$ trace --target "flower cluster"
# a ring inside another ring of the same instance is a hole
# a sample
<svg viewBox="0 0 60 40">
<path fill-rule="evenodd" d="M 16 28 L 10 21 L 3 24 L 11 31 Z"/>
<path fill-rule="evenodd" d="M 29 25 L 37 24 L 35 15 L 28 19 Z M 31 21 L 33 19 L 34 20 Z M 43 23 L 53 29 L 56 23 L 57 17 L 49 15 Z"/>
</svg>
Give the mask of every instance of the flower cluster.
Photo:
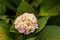
<svg viewBox="0 0 60 40">
<path fill-rule="evenodd" d="M 25 13 L 17 17 L 14 23 L 15 25 L 15 30 L 16 28 L 19 32 L 20 33 L 29 34 L 34 32 L 36 28 L 37 30 L 38 27 L 37 20 L 34 14 Z"/>
</svg>

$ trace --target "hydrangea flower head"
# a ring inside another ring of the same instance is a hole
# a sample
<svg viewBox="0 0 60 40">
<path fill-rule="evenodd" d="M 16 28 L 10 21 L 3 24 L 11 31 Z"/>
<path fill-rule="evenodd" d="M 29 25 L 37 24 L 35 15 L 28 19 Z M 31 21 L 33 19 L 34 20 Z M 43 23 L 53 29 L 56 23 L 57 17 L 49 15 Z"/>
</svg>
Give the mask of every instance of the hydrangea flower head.
<svg viewBox="0 0 60 40">
<path fill-rule="evenodd" d="M 29 34 L 34 32 L 36 28 L 37 30 L 38 27 L 37 20 L 34 14 L 25 13 L 17 17 L 14 23 L 15 25 L 15 30 L 16 28 L 19 32 L 20 33 Z"/>
</svg>

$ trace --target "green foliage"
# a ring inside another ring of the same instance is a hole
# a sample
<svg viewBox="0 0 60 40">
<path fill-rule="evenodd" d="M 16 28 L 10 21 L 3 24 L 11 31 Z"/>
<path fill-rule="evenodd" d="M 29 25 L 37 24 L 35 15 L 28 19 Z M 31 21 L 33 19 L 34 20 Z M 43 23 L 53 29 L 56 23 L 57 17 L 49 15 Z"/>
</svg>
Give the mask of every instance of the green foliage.
<svg viewBox="0 0 60 40">
<path fill-rule="evenodd" d="M 50 25 L 52 26 L 46 26 L 38 35 L 36 40 L 40 40 L 38 39 L 43 40 L 60 40 L 60 27 L 58 26 Z"/>
<path fill-rule="evenodd" d="M 31 6 L 37 7 L 44 1 L 42 0 L 34 0 L 31 4 L 33 5 Z"/>
<path fill-rule="evenodd" d="M 60 0 L 0 0 L 0 40 L 60 40 Z M 15 28 L 14 22 L 16 17 L 17 17 L 22 14 L 24 13 L 31 13 L 35 14 L 36 17 L 38 21 L 37 20 L 38 24 L 38 29 L 35 30 L 35 32 L 28 35 L 22 34 L 18 32 Z M 55 25 L 56 25 L 56 26 L 55 27 Z"/>
<path fill-rule="evenodd" d="M 29 39 L 25 39 L 28 40 L 35 40 L 37 38 L 27 38 Z"/>
<path fill-rule="evenodd" d="M 33 6 L 30 6 L 27 2 L 23 1 L 22 1 L 19 6 L 17 10 L 16 16 L 18 16 L 22 14 L 23 13 L 35 13 L 35 10 L 31 7 Z"/>
<path fill-rule="evenodd" d="M 0 16 L 6 15 L 5 14 L 6 10 L 6 6 L 2 3 L 0 3 Z"/>
<path fill-rule="evenodd" d="M 60 3 L 58 2 L 54 2 L 56 1 L 60 1 L 58 0 L 46 0 L 41 4 L 40 8 L 41 6 L 39 14 L 41 16 L 55 16 L 59 14 L 60 8 Z"/>
<path fill-rule="evenodd" d="M 16 33 L 17 34 L 18 33 L 16 29 L 15 28 L 14 23 L 10 28 L 9 32 Z"/>
<path fill-rule="evenodd" d="M 49 18 L 50 17 L 43 17 L 39 19 L 38 20 L 38 30 L 35 30 L 37 31 L 33 34 L 35 34 L 42 30 L 45 26 Z"/>
<path fill-rule="evenodd" d="M 8 35 L 7 31 L 1 26 L 0 27 L 0 40 L 12 40 Z"/>
<path fill-rule="evenodd" d="M 60 15 L 53 17 L 50 18 L 47 25 L 56 25 L 60 26 Z"/>
</svg>

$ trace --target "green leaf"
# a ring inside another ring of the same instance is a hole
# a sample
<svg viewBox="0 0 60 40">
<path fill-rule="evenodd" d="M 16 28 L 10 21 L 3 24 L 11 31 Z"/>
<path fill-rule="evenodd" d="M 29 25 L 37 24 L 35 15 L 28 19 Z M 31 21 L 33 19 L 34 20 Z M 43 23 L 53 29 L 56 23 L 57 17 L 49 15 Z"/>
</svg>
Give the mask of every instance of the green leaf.
<svg viewBox="0 0 60 40">
<path fill-rule="evenodd" d="M 6 37 L 2 40 L 14 40 L 10 37 L 8 36 L 4 36 Z"/>
<path fill-rule="evenodd" d="M 15 29 L 14 20 L 15 19 L 10 19 L 11 21 L 10 29 L 9 32 L 11 33 L 18 34 L 19 32 Z M 15 35 L 14 34 L 14 36 L 15 36 Z"/>
<path fill-rule="evenodd" d="M 11 2 L 15 3 L 15 4 L 17 7 L 22 0 L 9 0 L 11 1 L 10 4 Z"/>
<path fill-rule="evenodd" d="M 18 32 L 15 28 L 15 27 L 14 23 L 10 28 L 9 32 L 10 32 L 18 34 Z"/>
<path fill-rule="evenodd" d="M 42 16 L 55 16 L 59 14 L 60 8 L 60 0 L 46 0 L 41 4 L 40 9 L 39 15 Z"/>
<path fill-rule="evenodd" d="M 52 17 L 48 20 L 47 26 L 48 25 L 55 25 L 60 26 L 60 15 Z"/>
<path fill-rule="evenodd" d="M 6 31 L 9 31 L 10 27 L 9 22 L 10 19 L 6 17 L 8 16 L 4 15 L 2 16 L 0 16 L 0 26 L 3 26 L 4 29 L 6 29 Z"/>
<path fill-rule="evenodd" d="M 3 2 L 3 1 L 0 0 L 0 16 L 5 15 L 6 10 L 6 6 Z"/>
<path fill-rule="evenodd" d="M 10 0 L 4 0 L 5 5 L 12 10 L 16 11 L 16 7 L 15 7 L 11 4 Z"/>
<path fill-rule="evenodd" d="M 0 26 L 0 40 L 4 40 L 6 35 L 6 31 Z"/>
<path fill-rule="evenodd" d="M 9 27 L 10 28 L 8 23 L 4 20 L 0 20 L 0 26 L 1 26 L 7 31 L 9 31 Z"/>
<path fill-rule="evenodd" d="M 0 19 L 5 21 L 5 22 L 9 23 L 9 17 L 8 19 L 6 15 L 2 15 L 4 16 L 0 16 Z"/>
<path fill-rule="evenodd" d="M 43 17 L 39 19 L 38 22 L 38 28 L 34 34 L 35 34 L 42 30 L 45 26 L 49 18 L 50 17 Z"/>
<path fill-rule="evenodd" d="M 21 1 L 22 0 L 4 0 L 4 2 L 8 8 L 9 8 L 14 11 L 16 11 L 18 6 L 19 6 L 19 5 Z"/>
<path fill-rule="evenodd" d="M 28 38 L 25 40 L 35 40 L 37 38 Z"/>
<path fill-rule="evenodd" d="M 30 6 L 27 2 L 23 1 L 22 1 L 19 6 L 17 10 L 16 16 L 20 16 L 19 15 L 27 12 L 28 13 L 35 13 L 35 10 L 31 7 L 33 6 Z"/>
<path fill-rule="evenodd" d="M 7 24 L 4 20 L 0 20 L 0 26 L 1 26 L 5 27 Z"/>
<path fill-rule="evenodd" d="M 52 26 L 47 26 L 38 34 L 39 35 L 35 37 L 37 37 L 36 40 L 60 40 L 60 27 L 59 26 L 51 25 Z"/>
<path fill-rule="evenodd" d="M 0 36 L 5 36 L 6 34 L 5 35 L 6 32 L 2 26 L 0 26 Z"/>
<path fill-rule="evenodd" d="M 9 38 L 8 34 L 4 28 L 0 26 L 0 40 L 11 40 L 13 39 Z"/>
<path fill-rule="evenodd" d="M 19 36 L 15 39 L 18 40 L 24 40 L 22 39 L 26 40 L 24 38 L 24 35 L 17 35 Z"/>
<path fill-rule="evenodd" d="M 34 0 L 31 4 L 32 6 L 37 7 L 44 1 L 42 0 Z"/>
</svg>

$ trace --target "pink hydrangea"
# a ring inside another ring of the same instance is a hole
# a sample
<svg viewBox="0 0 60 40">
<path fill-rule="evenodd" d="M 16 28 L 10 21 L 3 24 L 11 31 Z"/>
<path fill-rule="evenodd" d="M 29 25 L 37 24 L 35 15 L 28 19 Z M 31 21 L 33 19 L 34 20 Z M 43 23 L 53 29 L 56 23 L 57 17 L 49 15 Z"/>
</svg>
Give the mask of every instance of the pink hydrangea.
<svg viewBox="0 0 60 40">
<path fill-rule="evenodd" d="M 34 32 L 36 28 L 37 30 L 38 27 L 37 20 L 34 14 L 25 13 L 17 17 L 14 23 L 15 25 L 15 30 L 16 28 L 19 32 L 20 33 L 29 34 Z"/>
</svg>

